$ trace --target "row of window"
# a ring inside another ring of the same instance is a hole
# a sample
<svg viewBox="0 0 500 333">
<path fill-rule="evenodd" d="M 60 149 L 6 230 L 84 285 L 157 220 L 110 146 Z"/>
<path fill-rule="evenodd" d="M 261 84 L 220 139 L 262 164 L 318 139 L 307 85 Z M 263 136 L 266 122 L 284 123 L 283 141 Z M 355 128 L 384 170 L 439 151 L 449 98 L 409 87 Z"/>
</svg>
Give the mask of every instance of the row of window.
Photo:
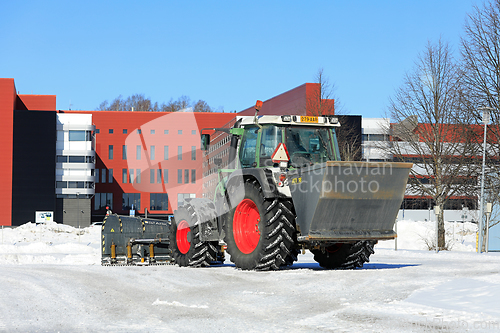
<svg viewBox="0 0 500 333">
<path fill-rule="evenodd" d="M 227 134 L 222 134 L 220 135 L 225 135 L 225 137 L 221 139 L 221 140 L 210 145 L 208 153 L 211 153 L 222 147 L 230 142 L 230 136 Z M 216 139 L 212 140 L 215 141 Z"/>
<path fill-rule="evenodd" d="M 110 134 L 114 134 L 114 129 L 108 129 L 108 133 Z M 128 129 L 122 129 L 122 133 L 124 134 L 128 134 Z M 177 134 L 180 135 L 184 134 L 183 133 L 183 130 L 177 130 Z M 156 134 L 156 130 L 152 129 L 150 130 L 150 134 Z M 168 135 L 169 134 L 169 130 L 163 130 L 164 135 Z M 197 133 L 197 131 L 195 130 L 191 130 L 191 134 L 194 135 L 198 134 Z M 137 134 L 142 134 L 142 130 L 140 129 L 138 129 L 136 130 Z M 100 133 L 100 129 L 96 129 L 94 133 L 98 134 Z M 70 141 L 72 141 L 71 138 Z"/>
<path fill-rule="evenodd" d="M 159 184 L 164 183 L 169 183 L 169 169 L 150 169 L 150 173 L 149 176 L 151 184 L 155 183 Z M 141 183 L 141 169 L 122 169 L 122 183 Z M 178 169 L 177 178 L 177 183 L 181 184 L 184 183 L 196 183 L 196 169 Z"/>
<path fill-rule="evenodd" d="M 168 210 L 168 193 L 150 193 L 149 211 L 160 210 L 164 211 Z M 141 193 L 122 193 L 122 210 L 125 211 L 133 209 L 137 210 L 141 210 Z M 113 193 L 96 193 L 94 197 L 94 210 L 104 210 L 108 205 L 112 210 L 113 206 Z M 191 198 L 195 198 L 195 194 L 191 193 L 178 193 L 178 206 L 183 206 L 185 199 Z"/>
<path fill-rule="evenodd" d="M 362 140 L 363 142 L 370 141 L 389 141 L 389 135 L 385 134 L 362 134 Z"/>
<path fill-rule="evenodd" d="M 168 210 L 168 193 L 150 193 L 150 201 L 149 210 Z M 140 193 L 123 193 L 122 198 L 122 210 L 125 211 L 133 209 L 140 210 L 141 206 Z M 113 193 L 96 193 L 94 197 L 94 210 L 104 210 L 107 206 L 111 208 L 113 207 Z"/>
<path fill-rule="evenodd" d="M 113 169 L 102 169 L 102 171 L 100 172 L 101 169 L 95 169 L 95 173 L 94 171 L 95 177 L 95 182 L 97 183 L 101 182 L 102 183 L 107 183 L 105 182 L 112 183 L 113 183 Z"/>
<path fill-rule="evenodd" d="M 56 188 L 94 188 L 94 182 L 74 181 L 56 181 Z"/>
<path fill-rule="evenodd" d="M 435 206 L 435 202 L 431 199 L 421 198 L 405 198 L 402 203 L 400 209 L 423 210 L 427 210 L 431 209 Z M 445 204 L 444 207 L 445 210 L 461 210 L 465 207 L 471 210 L 477 210 L 477 199 L 469 198 L 460 198 L 458 199 L 448 199 Z"/>
<path fill-rule="evenodd" d="M 157 184 L 165 183 L 169 183 L 169 169 L 150 169 L 149 179 L 150 177 L 150 183 L 159 183 Z M 141 169 L 122 169 L 122 183 L 141 183 Z M 178 169 L 178 174 L 177 183 L 181 184 L 184 183 L 196 183 L 196 169 Z M 95 169 L 95 182 L 97 183 L 101 182 L 102 183 L 113 183 L 113 169 Z"/>
<path fill-rule="evenodd" d="M 95 159 L 93 156 L 70 156 L 58 155 L 56 158 L 56 162 L 59 163 L 94 163 Z"/>
<path fill-rule="evenodd" d="M 156 160 L 156 146 L 152 145 L 149 148 L 149 160 Z M 135 156 L 136 160 L 141 160 L 143 150 L 141 145 L 136 145 Z M 122 159 L 127 161 L 128 157 L 128 145 L 122 145 Z M 114 146 L 109 144 L 108 149 L 108 159 L 113 161 L 114 157 Z M 169 146 L 163 146 L 163 160 L 169 160 Z M 178 160 L 182 160 L 183 147 L 178 145 L 177 158 Z M 196 160 L 196 146 L 191 146 L 191 160 Z"/>
</svg>

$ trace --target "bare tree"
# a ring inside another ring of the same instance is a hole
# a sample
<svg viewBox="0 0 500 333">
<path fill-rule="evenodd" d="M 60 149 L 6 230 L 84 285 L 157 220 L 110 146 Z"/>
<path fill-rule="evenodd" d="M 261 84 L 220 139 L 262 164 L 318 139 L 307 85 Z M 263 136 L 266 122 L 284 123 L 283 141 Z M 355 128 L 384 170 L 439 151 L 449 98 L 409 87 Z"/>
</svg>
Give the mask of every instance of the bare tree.
<svg viewBox="0 0 500 333">
<path fill-rule="evenodd" d="M 413 71 L 405 76 L 403 84 L 397 91 L 389 106 L 391 121 L 397 123 L 391 128 L 392 144 L 387 148 L 393 155 L 395 160 L 406 161 L 410 160 L 415 163 L 411 171 L 408 191 L 415 195 L 429 196 L 440 209 L 438 216 L 438 247 L 444 249 L 446 245 L 443 212 L 444 206 L 452 196 L 468 193 L 475 188 L 475 178 L 477 174 L 475 164 L 471 162 L 477 153 L 476 134 L 467 123 L 463 123 L 460 111 L 464 106 L 461 77 L 461 71 L 453 59 L 449 45 L 440 40 L 437 44 L 428 43 L 427 47 L 418 57 Z"/>
<path fill-rule="evenodd" d="M 488 126 L 488 131 L 486 156 L 488 168 L 485 180 L 485 195 L 487 202 L 492 202 L 498 209 L 500 205 L 498 193 L 499 185 L 500 166 L 497 162 L 500 151 L 500 129 L 499 125 L 500 117 L 500 0 L 492 0 L 485 3 L 480 7 L 475 5 L 473 12 L 468 17 L 465 27 L 465 35 L 461 42 L 461 48 L 464 76 L 469 102 L 468 113 L 472 123 L 481 124 L 482 114 L 480 107 L 487 107 L 492 108 L 491 115 L 492 126 Z M 490 225 L 498 224 L 500 216 L 496 213 Z"/>
<path fill-rule="evenodd" d="M 161 105 L 157 102 L 153 103 L 150 98 L 146 98 L 143 94 L 134 94 L 125 99 L 120 95 L 109 104 L 107 100 L 101 103 L 97 109 L 103 111 L 152 111 L 175 112 L 192 108 L 194 112 L 212 112 L 213 109 L 203 100 L 199 100 L 195 103 L 192 103 L 189 97 L 185 96 L 181 96 L 176 100 L 171 99 L 168 103 L 162 103 Z"/>
<path fill-rule="evenodd" d="M 307 95 L 306 102 L 306 113 L 313 116 L 330 115 L 338 115 L 342 126 L 336 131 L 340 153 L 342 160 L 361 160 L 361 125 L 356 126 L 355 120 L 348 117 L 343 111 L 343 107 L 338 98 L 335 98 L 335 85 L 330 83 L 329 79 L 325 76 L 323 68 L 320 68 L 315 77 L 315 85 L 312 91 Z"/>
<path fill-rule="evenodd" d="M 334 100 L 334 94 L 335 86 L 329 82 L 329 80 L 324 74 L 323 68 L 320 68 L 317 73 L 315 77 L 315 83 L 317 83 L 313 90 L 307 97 L 306 102 L 306 106 L 307 114 L 314 116 L 329 115 L 334 115 L 336 111 L 338 112 L 340 108 L 337 99 Z"/>
<path fill-rule="evenodd" d="M 193 111 L 196 112 L 212 112 L 212 108 L 204 101 L 202 100 L 198 100 L 193 106 Z"/>
</svg>

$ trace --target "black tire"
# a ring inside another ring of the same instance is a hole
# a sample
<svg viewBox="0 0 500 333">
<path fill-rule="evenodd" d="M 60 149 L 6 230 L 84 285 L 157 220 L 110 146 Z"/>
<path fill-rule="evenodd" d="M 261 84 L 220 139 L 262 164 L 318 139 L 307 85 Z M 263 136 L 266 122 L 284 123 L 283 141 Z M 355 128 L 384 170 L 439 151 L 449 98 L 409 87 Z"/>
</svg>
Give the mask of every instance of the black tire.
<svg viewBox="0 0 500 333">
<path fill-rule="evenodd" d="M 314 254 L 314 260 L 319 263 L 321 267 L 332 269 L 353 269 L 362 267 L 365 262 L 369 262 L 370 255 L 374 253 L 374 246 L 377 241 L 357 241 L 356 243 L 350 244 L 345 244 L 339 243 L 325 248 L 324 252 L 318 249 L 310 251 Z"/>
<path fill-rule="evenodd" d="M 231 261 L 239 268 L 246 270 L 274 270 L 293 261 L 293 254 L 295 226 L 295 219 L 290 207 L 290 202 L 278 199 L 265 200 L 258 182 L 254 180 L 245 182 L 238 190 L 242 198 L 228 214 L 224 227 L 225 235 L 224 239 L 227 245 L 227 251 L 230 255 Z"/>
<path fill-rule="evenodd" d="M 201 242 L 200 237 L 198 219 L 194 209 L 188 204 L 179 208 L 175 213 L 175 220 L 172 224 L 170 230 L 170 248 L 172 252 L 172 257 L 179 266 L 206 267 L 217 260 L 217 242 Z M 178 226 L 182 227 L 178 233 Z M 186 227 L 190 228 L 188 231 Z"/>
</svg>

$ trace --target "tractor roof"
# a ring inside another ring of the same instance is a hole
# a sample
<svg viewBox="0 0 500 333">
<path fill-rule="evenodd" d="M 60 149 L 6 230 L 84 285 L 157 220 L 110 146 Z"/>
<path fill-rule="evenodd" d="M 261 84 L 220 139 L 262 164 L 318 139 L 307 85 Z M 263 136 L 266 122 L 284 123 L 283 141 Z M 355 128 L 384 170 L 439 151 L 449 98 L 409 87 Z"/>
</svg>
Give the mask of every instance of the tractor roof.
<svg viewBox="0 0 500 333">
<path fill-rule="evenodd" d="M 289 115 L 263 115 L 257 117 L 260 125 L 269 124 L 297 125 L 315 126 L 328 127 L 340 127 L 340 124 L 336 116 L 311 116 Z M 240 125 L 247 125 L 254 124 L 254 116 L 242 116 Z"/>
</svg>

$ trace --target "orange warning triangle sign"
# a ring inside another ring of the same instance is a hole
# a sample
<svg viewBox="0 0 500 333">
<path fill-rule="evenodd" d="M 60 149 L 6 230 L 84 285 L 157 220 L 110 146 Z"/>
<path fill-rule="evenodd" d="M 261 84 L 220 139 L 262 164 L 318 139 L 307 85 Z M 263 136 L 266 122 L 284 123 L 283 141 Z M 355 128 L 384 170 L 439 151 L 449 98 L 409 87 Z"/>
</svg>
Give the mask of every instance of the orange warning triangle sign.
<svg viewBox="0 0 500 333">
<path fill-rule="evenodd" d="M 279 143 L 271 157 L 271 158 L 274 163 L 278 163 L 282 161 L 289 161 L 290 159 L 287 149 L 284 143 Z"/>
</svg>

